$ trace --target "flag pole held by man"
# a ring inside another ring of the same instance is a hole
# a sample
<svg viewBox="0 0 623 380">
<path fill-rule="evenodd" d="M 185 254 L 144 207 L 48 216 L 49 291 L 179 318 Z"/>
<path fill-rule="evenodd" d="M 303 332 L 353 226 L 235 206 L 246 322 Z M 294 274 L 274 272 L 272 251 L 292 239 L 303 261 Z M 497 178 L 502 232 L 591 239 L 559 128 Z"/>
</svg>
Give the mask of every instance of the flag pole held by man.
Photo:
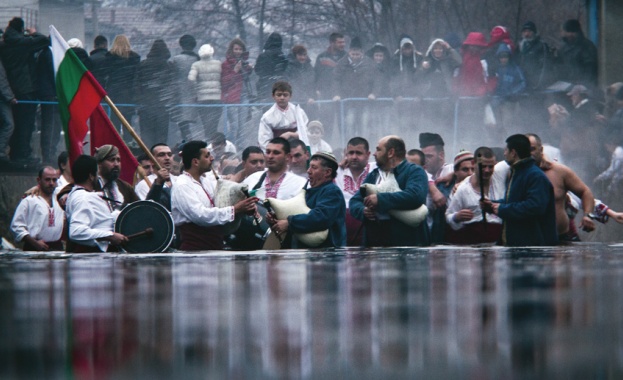
<svg viewBox="0 0 623 380">
<path fill-rule="evenodd" d="M 50 26 L 50 37 L 52 41 L 52 46 L 57 94 L 59 103 L 59 108 L 65 136 L 65 140 L 71 163 L 83 153 L 83 142 L 89 129 L 87 122 L 90 118 L 91 136 L 91 154 L 93 155 L 98 147 L 109 144 L 119 147 L 122 164 L 120 178 L 131 183 L 133 174 L 139 165 L 136 159 L 125 144 L 110 121 L 100 102 L 104 99 L 114 111 L 118 111 L 107 95 L 105 91 L 72 50 L 54 26 Z M 126 120 L 122 118 L 122 122 L 139 144 L 145 153 L 152 161 L 156 162 L 151 153 L 136 134 Z"/>
</svg>

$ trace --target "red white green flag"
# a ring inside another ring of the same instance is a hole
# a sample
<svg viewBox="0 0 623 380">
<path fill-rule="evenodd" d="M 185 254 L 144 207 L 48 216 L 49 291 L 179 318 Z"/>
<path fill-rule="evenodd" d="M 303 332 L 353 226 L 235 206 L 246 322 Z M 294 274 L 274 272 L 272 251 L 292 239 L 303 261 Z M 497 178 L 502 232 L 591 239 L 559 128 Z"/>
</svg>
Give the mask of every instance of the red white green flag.
<svg viewBox="0 0 623 380">
<path fill-rule="evenodd" d="M 94 154 L 96 148 L 106 144 L 111 144 L 119 147 L 121 158 L 121 179 L 132 183 L 133 175 L 138 165 L 137 161 L 121 138 L 104 111 L 100 103 L 106 95 L 105 91 L 72 50 L 54 26 L 50 26 L 50 36 L 52 43 L 56 88 L 59 105 L 59 109 L 64 132 L 66 145 L 71 164 L 83 151 L 84 140 L 89 129 L 87 122 L 91 118 L 91 153 Z"/>
</svg>

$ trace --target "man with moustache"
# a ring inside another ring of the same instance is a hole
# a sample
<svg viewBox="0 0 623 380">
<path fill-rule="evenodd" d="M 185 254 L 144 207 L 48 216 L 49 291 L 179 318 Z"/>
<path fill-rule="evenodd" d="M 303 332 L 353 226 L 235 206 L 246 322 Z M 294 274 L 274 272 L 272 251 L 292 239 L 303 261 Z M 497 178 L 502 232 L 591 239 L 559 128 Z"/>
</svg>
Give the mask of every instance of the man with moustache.
<svg viewBox="0 0 623 380">
<path fill-rule="evenodd" d="M 424 246 L 430 244 L 430 235 L 428 226 L 424 221 L 416 227 L 412 227 L 399 221 L 388 214 L 389 210 L 414 210 L 425 204 L 428 191 L 428 177 L 423 168 L 407 161 L 404 141 L 400 137 L 391 135 L 383 138 L 379 141 L 374 154 L 377 166 L 366 178 L 364 183 L 379 184 L 394 177 L 401 190 L 397 192 L 388 192 L 363 196 L 361 190 L 352 197 L 349 203 L 351 215 L 364 222 L 365 229 L 364 238 L 364 246 Z"/>
<path fill-rule="evenodd" d="M 171 174 L 173 162 L 173 154 L 169 146 L 163 143 L 158 143 L 151 147 L 151 152 L 161 169 L 148 176 L 148 179 L 152 184 L 150 188 L 145 180 L 140 181 L 136 186 L 135 191 L 138 197 L 142 200 L 148 199 L 153 200 L 163 205 L 169 210 L 171 209 L 171 188 L 177 179 L 177 176 Z"/>
<path fill-rule="evenodd" d="M 333 182 L 337 174 L 338 164 L 337 160 L 333 154 L 328 152 L 318 152 L 311 157 L 310 165 L 307 171 L 309 176 L 309 184 L 305 196 L 307 206 L 311 211 L 306 214 L 292 215 L 282 220 L 275 220 L 269 215 L 268 219 L 273 231 L 279 235 L 289 232 L 293 233 L 292 248 L 307 248 L 303 243 L 297 240 L 296 233 L 306 233 L 329 230 L 327 239 L 317 247 L 331 247 L 338 248 L 346 245 L 346 235 L 345 218 L 346 208 L 341 191 Z"/>
<path fill-rule="evenodd" d="M 342 192 L 347 206 L 346 217 L 347 239 L 347 246 L 361 246 L 362 242 L 362 222 L 352 216 L 348 207 L 350 200 L 359 190 L 361 185 L 370 172 L 376 168 L 376 164 L 368 162 L 370 154 L 368 141 L 361 137 L 354 137 L 349 140 L 345 152 L 345 157 L 341 165 L 338 169 L 335 182 Z"/>
<path fill-rule="evenodd" d="M 40 170 L 37 180 L 38 195 L 30 195 L 21 200 L 15 211 L 10 228 L 15 237 L 15 242 L 24 242 L 23 251 L 51 251 L 65 250 L 61 241 L 64 223 L 64 212 L 54 197 L 54 193 L 57 186 L 58 174 L 54 167 L 47 166 Z"/>
<path fill-rule="evenodd" d="M 119 178 L 121 167 L 121 160 L 118 148 L 109 144 L 99 147 L 96 151 L 95 157 L 98 167 L 98 176 L 97 181 L 94 186 L 94 191 L 102 191 L 104 194 L 104 198 L 108 203 L 112 211 L 118 213 L 125 205 L 139 200 L 131 185 Z"/>
<path fill-rule="evenodd" d="M 96 192 L 96 186 L 100 183 L 97 175 L 98 165 L 96 158 L 82 154 L 74 162 L 71 169 L 75 183 L 67 199 L 66 206 L 66 212 L 68 227 L 68 233 L 67 252 L 79 253 L 117 251 L 119 246 L 128 241 L 127 237 L 114 231 L 114 223 L 118 213 L 114 213 L 114 209 L 111 202 L 100 192 Z"/>
<path fill-rule="evenodd" d="M 250 190 L 256 190 L 255 195 L 262 200 L 270 197 L 283 200 L 292 198 L 299 193 L 306 183 L 305 179 L 293 173 L 288 171 L 288 162 L 291 156 L 290 143 L 282 137 L 278 137 L 270 140 L 266 147 L 266 171 L 254 173 L 242 182 L 248 185 Z"/>
<path fill-rule="evenodd" d="M 181 238 L 181 244 L 180 249 L 184 251 L 195 250 L 219 250 L 224 248 L 224 238 L 221 226 L 234 220 L 237 215 L 255 212 L 256 197 L 250 197 L 240 201 L 234 205 L 220 208 L 215 206 L 214 198 L 216 193 L 215 183 L 207 178 L 204 174 L 212 170 L 212 163 L 214 159 L 207 148 L 207 143 L 200 141 L 190 141 L 183 146 L 182 153 L 184 171 L 178 178 L 171 192 L 171 203 L 173 219 L 180 232 Z"/>
<path fill-rule="evenodd" d="M 481 162 L 480 166 L 472 155 L 471 159 L 475 172 L 459 185 L 456 191 L 452 196 L 445 215 L 447 223 L 450 227 L 446 234 L 446 242 L 454 244 L 470 244 L 493 243 L 498 241 L 502 231 L 502 220 L 495 215 L 487 215 L 486 222 L 483 218 L 483 213 L 479 206 L 482 188 L 487 199 L 499 199 L 503 197 L 506 187 L 503 180 L 492 180 L 496 161 L 493 151 L 487 147 L 479 147 L 473 156 L 480 157 Z"/>
</svg>

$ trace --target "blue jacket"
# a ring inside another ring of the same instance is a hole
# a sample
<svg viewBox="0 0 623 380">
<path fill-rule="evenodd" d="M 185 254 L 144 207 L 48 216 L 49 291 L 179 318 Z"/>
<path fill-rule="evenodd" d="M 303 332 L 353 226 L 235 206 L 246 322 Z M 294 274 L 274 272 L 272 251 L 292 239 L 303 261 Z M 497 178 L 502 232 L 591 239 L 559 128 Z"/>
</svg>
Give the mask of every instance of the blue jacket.
<svg viewBox="0 0 623 380">
<path fill-rule="evenodd" d="M 319 186 L 306 189 L 306 204 L 312 210 L 307 214 L 295 215 L 288 217 L 289 231 L 296 233 L 303 233 L 319 231 L 329 229 L 329 234 L 327 240 L 319 247 L 342 247 L 346 245 L 346 227 L 345 223 L 346 207 L 343 195 L 340 189 L 332 182 L 327 182 Z M 302 243 L 293 238 L 292 248 L 306 248 Z"/>
<path fill-rule="evenodd" d="M 423 168 L 403 160 L 400 164 L 393 169 L 394 175 L 402 191 L 390 193 L 381 193 L 377 195 L 378 199 L 377 211 L 386 212 L 393 209 L 402 210 L 415 209 L 426 203 L 426 199 L 428 192 L 428 177 Z M 430 244 L 430 234 L 426 222 L 422 222 L 418 227 L 413 228 L 393 218 L 390 218 L 389 236 L 385 239 L 389 246 L 422 246 Z M 364 236 L 364 246 L 369 239 L 367 235 L 372 229 L 374 223 L 365 218 L 363 213 L 364 207 L 361 191 L 356 193 L 350 201 L 349 206 L 350 213 L 357 219 L 363 221 L 366 229 Z M 366 177 L 364 183 L 376 184 L 379 174 L 378 167 Z"/>
<path fill-rule="evenodd" d="M 504 220 L 502 239 L 502 243 L 509 246 L 535 246 L 556 245 L 558 241 L 556 222 L 554 192 L 551 183 L 541 169 L 536 165 L 534 160 L 530 157 L 517 162 L 511 166 L 511 174 L 507 188 L 506 196 L 499 206 L 498 215 Z"/>
</svg>

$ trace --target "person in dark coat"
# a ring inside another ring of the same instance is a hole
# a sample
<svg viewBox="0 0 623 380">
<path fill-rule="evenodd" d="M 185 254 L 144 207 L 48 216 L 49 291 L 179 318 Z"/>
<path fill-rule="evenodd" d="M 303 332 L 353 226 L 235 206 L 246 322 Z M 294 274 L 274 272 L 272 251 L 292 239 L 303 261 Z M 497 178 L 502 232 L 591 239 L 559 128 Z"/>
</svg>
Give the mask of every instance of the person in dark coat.
<svg viewBox="0 0 623 380">
<path fill-rule="evenodd" d="M 315 98 L 315 73 L 308 55 L 307 49 L 302 45 L 295 45 L 291 50 L 291 52 L 288 57 L 289 62 L 288 67 L 285 73 L 286 80 L 290 83 L 293 89 L 293 95 L 291 100 L 296 103 L 305 104 L 309 102 L 313 102 Z"/>
<path fill-rule="evenodd" d="M 257 58 L 254 72 L 258 75 L 257 90 L 258 101 L 263 102 L 272 102 L 272 95 L 271 91 L 273 83 L 284 79 L 285 72 L 288 65 L 288 61 L 282 50 L 282 36 L 276 32 L 272 32 L 269 36 L 264 45 L 263 51 Z"/>
<path fill-rule="evenodd" d="M 543 136 L 548 136 L 548 141 L 552 142 L 548 132 L 543 126 L 547 126 L 548 116 L 544 103 L 546 96 L 542 92 L 555 81 L 555 67 L 552 54 L 549 46 L 543 41 L 538 33 L 535 23 L 531 21 L 528 21 L 522 25 L 522 39 L 518 46 L 520 51 L 516 55 L 516 61 L 522 70 L 524 74 L 526 82 L 526 91 L 531 95 L 520 98 L 520 108 L 528 111 L 524 113 L 523 117 L 518 122 L 518 127 L 536 131 Z"/>
<path fill-rule="evenodd" d="M 404 141 L 396 136 L 386 136 L 380 140 L 374 154 L 378 167 L 369 174 L 364 181 L 365 184 L 377 184 L 387 179 L 392 173 L 401 190 L 397 192 L 390 192 L 368 195 L 364 197 L 361 190 L 352 197 L 349 203 L 349 209 L 352 216 L 364 222 L 364 246 L 425 246 L 430 244 L 430 235 L 427 223 L 424 221 L 416 227 L 412 227 L 401 222 L 387 213 L 391 210 L 414 210 L 425 204 L 428 191 L 428 176 L 422 167 L 411 163 L 405 159 L 406 153 Z"/>
<path fill-rule="evenodd" d="M 16 99 L 27 101 L 36 100 L 36 87 L 34 71 L 35 65 L 35 53 L 49 46 L 50 42 L 48 38 L 32 29 L 24 29 L 24 20 L 16 16 L 10 22 L 3 35 L 3 45 L 0 51 L 0 55 L 12 90 Z M 10 158 L 16 166 L 25 167 L 36 165 L 38 160 L 33 160 L 30 144 L 35 125 L 36 104 L 17 103 L 13 108 L 14 131 L 10 139 Z"/>
<path fill-rule="evenodd" d="M 439 134 L 449 136 L 452 132 L 452 119 L 454 102 L 442 98 L 452 97 L 454 74 L 460 66 L 462 62 L 461 55 L 445 41 L 442 39 L 435 39 L 430 44 L 423 61 L 421 70 L 418 70 L 417 77 L 420 96 L 425 99 L 423 102 L 424 106 L 421 115 L 427 124 L 423 127 L 427 130 L 438 129 Z"/>
<path fill-rule="evenodd" d="M 146 145 L 150 146 L 167 139 L 170 119 L 170 106 L 176 102 L 175 79 L 174 67 L 168 61 L 171 56 L 170 52 L 163 40 L 157 39 L 153 44 L 145 60 L 140 63 L 136 74 L 137 96 L 140 101 L 139 111 L 141 136 Z"/>
<path fill-rule="evenodd" d="M 416 49 L 412 38 L 405 34 L 400 37 L 398 50 L 394 54 L 392 58 L 393 92 L 394 97 L 413 97 L 417 96 L 416 72 L 421 68 L 423 57 Z"/>
<path fill-rule="evenodd" d="M 57 156 L 57 146 L 60 140 L 61 123 L 58 105 L 54 104 L 40 104 L 41 116 L 41 133 L 40 140 L 42 161 L 47 164 L 56 162 Z M 52 52 L 49 47 L 40 51 L 37 57 L 36 67 L 37 83 L 37 99 L 46 102 L 56 102 L 57 99 Z"/>
<path fill-rule="evenodd" d="M 343 34 L 335 32 L 330 34 L 329 39 L 329 47 L 317 56 L 314 67 L 315 75 L 316 90 L 317 94 L 316 99 L 329 99 L 333 96 L 332 87 L 333 73 L 338 61 L 346 55 L 345 46 L 345 39 Z"/>
<path fill-rule="evenodd" d="M 14 129 L 14 124 L 13 119 L 12 108 L 17 102 L 8 80 L 4 66 L 0 60 L 0 166 L 9 166 L 9 159 L 7 154 L 8 148 L 8 143 Z"/>
<path fill-rule="evenodd" d="M 559 75 L 557 79 L 570 83 L 583 85 L 592 90 L 597 89 L 598 75 L 598 56 L 597 49 L 591 40 L 586 38 L 583 32 L 579 21 L 575 19 L 570 19 L 563 24 L 562 31 L 563 46 L 558 50 L 558 59 L 557 57 Z"/>
<path fill-rule="evenodd" d="M 92 66 L 91 72 L 101 85 L 104 86 L 105 79 L 103 70 L 104 64 L 108 50 L 108 41 L 106 37 L 101 35 L 97 35 L 94 40 L 94 48 L 89 54 Z"/>
<path fill-rule="evenodd" d="M 504 154 L 505 161 L 511 166 L 511 173 L 505 198 L 493 201 L 488 199 L 481 201 L 481 208 L 485 211 L 499 216 L 503 221 L 503 230 L 501 244 L 509 246 L 549 246 L 558 244 L 558 237 L 556 223 L 555 202 L 553 186 L 545 174 L 536 164 L 530 153 L 530 141 L 525 135 L 517 134 L 507 138 Z"/>
<path fill-rule="evenodd" d="M 105 58 L 102 69 L 102 73 L 104 77 L 104 87 L 112 101 L 116 104 L 126 120 L 130 122 L 135 110 L 133 106 L 118 106 L 122 104 L 134 104 L 135 100 L 135 91 L 134 80 L 138 66 L 140 62 L 140 56 L 132 50 L 128 39 L 124 34 L 115 36 L 111 49 L 105 54 Z M 123 130 L 120 120 L 112 113 L 111 118 L 112 123 L 119 131 Z M 132 139 L 125 134 L 124 140 L 129 141 Z"/>
<path fill-rule="evenodd" d="M 84 48 L 83 44 L 81 40 L 77 38 L 72 38 L 66 42 L 72 51 L 73 51 L 87 69 L 87 70 L 92 71 L 93 67 L 92 62 L 87 52 Z"/>
<path fill-rule="evenodd" d="M 175 73 L 175 81 L 174 85 L 177 91 L 178 99 L 181 104 L 192 104 L 196 103 L 196 98 L 192 89 L 192 84 L 188 79 L 188 74 L 190 71 L 192 64 L 200 59 L 199 55 L 193 51 L 196 46 L 196 41 L 194 37 L 190 35 L 183 35 L 179 40 L 179 44 L 182 49 L 181 53 L 173 57 L 169 61 Z M 191 107 L 176 107 L 173 111 L 173 117 L 181 131 L 182 140 L 191 141 L 191 133 L 190 126 L 196 120 L 197 116 L 195 108 Z"/>
<path fill-rule="evenodd" d="M 306 191 L 305 198 L 307 207 L 311 209 L 309 213 L 290 216 L 283 220 L 276 220 L 269 218 L 273 231 L 280 235 L 285 232 L 298 233 L 306 233 L 329 230 L 327 239 L 317 247 L 331 247 L 338 248 L 346 245 L 346 227 L 345 223 L 346 207 L 342 193 L 334 181 L 337 174 L 338 162 L 334 155 L 329 152 L 318 152 L 311 157 L 310 166 L 307 172 L 309 176 L 309 187 Z M 292 239 L 292 248 L 309 248 L 297 239 L 295 234 Z"/>
<path fill-rule="evenodd" d="M 337 101 L 342 99 L 353 98 L 376 99 L 376 95 L 380 80 L 380 74 L 376 67 L 374 62 L 368 57 L 364 55 L 360 39 L 356 37 L 351 40 L 349 48 L 348 54 L 339 61 L 334 72 L 334 96 L 333 100 Z M 358 135 L 369 136 L 366 113 L 368 113 L 367 104 L 361 101 L 358 101 L 347 104 L 345 120 L 346 126 L 349 130 Z"/>
</svg>

